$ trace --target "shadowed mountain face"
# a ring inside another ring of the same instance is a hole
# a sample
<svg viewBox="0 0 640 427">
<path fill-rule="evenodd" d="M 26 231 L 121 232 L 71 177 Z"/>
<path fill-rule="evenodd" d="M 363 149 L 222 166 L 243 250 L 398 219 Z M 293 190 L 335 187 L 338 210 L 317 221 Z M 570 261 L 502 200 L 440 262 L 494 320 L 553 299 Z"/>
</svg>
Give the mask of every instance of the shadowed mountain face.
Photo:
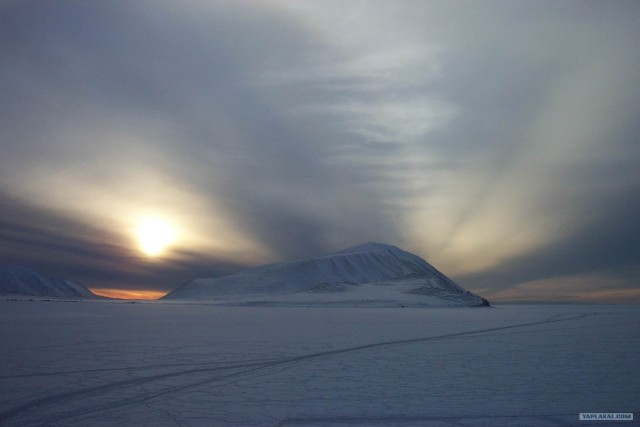
<svg viewBox="0 0 640 427">
<path fill-rule="evenodd" d="M 340 251 L 332 255 L 300 261 L 271 264 L 250 269 L 232 275 L 210 279 L 196 279 L 187 283 L 163 298 L 172 300 L 241 300 L 262 301 L 266 303 L 301 305 L 317 304 L 344 305 L 348 303 L 379 306 L 396 305 L 422 306 L 443 305 L 488 305 L 487 301 L 463 289 L 420 257 L 390 245 L 375 243 L 367 243 Z"/>
<path fill-rule="evenodd" d="M 48 277 L 28 268 L 22 267 L 4 267 L 0 269 L 0 293 L 18 295 L 45 297 L 70 298 L 99 298 L 82 285 L 63 278 L 55 277 Z"/>
</svg>

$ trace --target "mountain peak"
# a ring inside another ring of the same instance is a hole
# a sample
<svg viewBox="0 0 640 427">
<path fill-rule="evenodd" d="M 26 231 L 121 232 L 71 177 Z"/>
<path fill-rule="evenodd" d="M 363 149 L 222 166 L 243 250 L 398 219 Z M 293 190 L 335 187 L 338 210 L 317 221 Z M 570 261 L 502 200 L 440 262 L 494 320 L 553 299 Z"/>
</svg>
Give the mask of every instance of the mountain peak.
<svg viewBox="0 0 640 427">
<path fill-rule="evenodd" d="M 392 245 L 370 242 L 348 248 L 331 255 L 297 261 L 259 266 L 232 275 L 215 278 L 196 279 L 183 285 L 169 294 L 164 299 L 232 301 L 243 304 L 270 304 L 301 305 L 324 304 L 364 306 L 423 306 L 446 305 L 478 306 L 484 304 L 482 298 L 463 289 L 420 257 Z"/>
<path fill-rule="evenodd" d="M 399 248 L 392 245 L 374 242 L 367 242 L 361 244 L 344 249 L 335 254 L 350 254 L 355 253 L 374 252 L 378 252 L 399 251 L 404 252 Z"/>
<path fill-rule="evenodd" d="M 406 251 L 396 246 L 388 244 L 373 242 L 367 242 L 340 251 L 334 254 L 335 255 L 373 254 L 389 254 L 398 259 L 403 261 L 412 263 L 431 270 L 433 267 L 420 257 L 412 253 Z"/>
</svg>

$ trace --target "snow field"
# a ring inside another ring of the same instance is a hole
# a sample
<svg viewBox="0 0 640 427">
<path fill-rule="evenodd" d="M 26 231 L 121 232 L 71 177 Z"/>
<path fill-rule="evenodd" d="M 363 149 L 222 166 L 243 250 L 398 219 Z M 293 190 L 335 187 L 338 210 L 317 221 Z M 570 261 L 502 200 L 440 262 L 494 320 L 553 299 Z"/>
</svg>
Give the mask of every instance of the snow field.
<svg viewBox="0 0 640 427">
<path fill-rule="evenodd" d="M 276 425 L 332 426 L 337 425 L 463 425 L 557 425 L 578 424 L 578 412 L 637 412 L 640 399 L 639 329 L 640 311 L 639 307 L 574 305 L 500 306 L 493 308 L 414 308 L 256 307 L 228 307 L 203 304 L 1 301 L 0 331 L 4 345 L 0 351 L 0 425 L 94 426 L 111 425 L 201 426 Z"/>
</svg>

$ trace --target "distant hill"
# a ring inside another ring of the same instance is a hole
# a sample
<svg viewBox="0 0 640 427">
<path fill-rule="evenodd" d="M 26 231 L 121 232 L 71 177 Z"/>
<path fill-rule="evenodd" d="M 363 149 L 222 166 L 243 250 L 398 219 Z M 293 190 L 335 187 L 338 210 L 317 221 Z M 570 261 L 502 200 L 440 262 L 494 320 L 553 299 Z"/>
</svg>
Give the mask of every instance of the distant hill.
<svg viewBox="0 0 640 427">
<path fill-rule="evenodd" d="M 85 287 L 79 284 L 63 278 L 55 277 L 48 277 L 28 268 L 16 266 L 9 267 L 0 267 L 0 294 L 20 295 L 40 297 L 69 298 L 100 298 Z"/>
<path fill-rule="evenodd" d="M 372 306 L 382 307 L 393 306 L 483 306 L 490 305 L 487 300 L 465 290 L 418 256 L 391 245 L 376 243 L 367 243 L 346 249 L 331 255 L 300 261 L 271 264 L 253 268 L 232 275 L 216 278 L 194 279 L 162 298 L 168 300 L 199 301 L 203 300 L 246 305 L 295 305 Z"/>
</svg>

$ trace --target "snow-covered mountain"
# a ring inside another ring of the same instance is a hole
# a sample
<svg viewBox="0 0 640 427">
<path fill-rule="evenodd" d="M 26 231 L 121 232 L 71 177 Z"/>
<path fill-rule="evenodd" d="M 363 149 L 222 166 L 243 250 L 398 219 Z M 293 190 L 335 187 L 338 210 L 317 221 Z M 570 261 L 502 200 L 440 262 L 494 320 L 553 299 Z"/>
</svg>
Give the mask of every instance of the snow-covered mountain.
<svg viewBox="0 0 640 427">
<path fill-rule="evenodd" d="M 225 303 L 278 305 L 347 305 L 370 306 L 433 306 L 452 305 L 475 306 L 489 305 L 486 300 L 463 289 L 420 257 L 391 245 L 375 243 L 367 243 L 340 251 L 332 255 L 300 261 L 271 264 L 252 268 L 235 274 L 217 278 L 196 279 L 185 284 L 163 298 L 170 300 L 213 300 Z"/>
<path fill-rule="evenodd" d="M 42 297 L 71 298 L 99 298 L 83 286 L 74 282 L 58 277 L 48 277 L 28 268 L 11 266 L 13 267 L 0 267 L 0 294 L 20 295 Z"/>
</svg>

